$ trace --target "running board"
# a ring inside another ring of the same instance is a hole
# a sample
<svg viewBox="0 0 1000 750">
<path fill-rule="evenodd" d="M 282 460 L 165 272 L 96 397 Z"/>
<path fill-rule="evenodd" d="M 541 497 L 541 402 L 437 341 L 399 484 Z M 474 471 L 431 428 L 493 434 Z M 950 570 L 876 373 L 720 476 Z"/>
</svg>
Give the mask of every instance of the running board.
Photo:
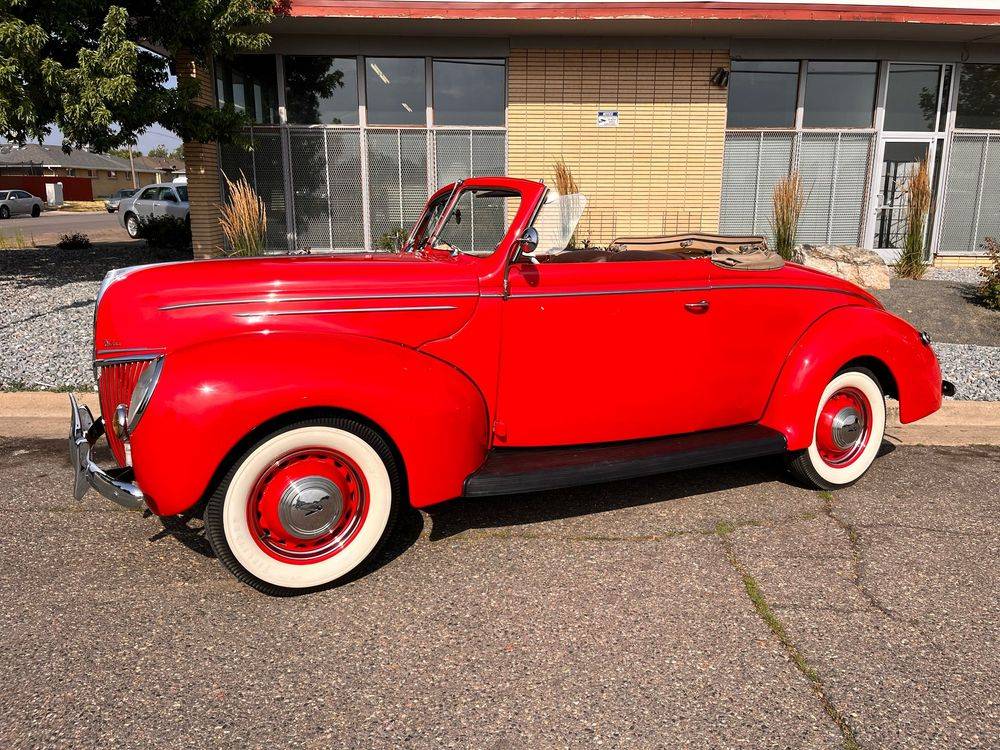
<svg viewBox="0 0 1000 750">
<path fill-rule="evenodd" d="M 481 467 L 465 480 L 463 496 L 489 496 L 539 491 L 627 479 L 782 453 L 787 449 L 783 433 L 755 424 L 661 438 L 606 444 L 552 448 L 505 448 L 492 450 Z"/>
</svg>

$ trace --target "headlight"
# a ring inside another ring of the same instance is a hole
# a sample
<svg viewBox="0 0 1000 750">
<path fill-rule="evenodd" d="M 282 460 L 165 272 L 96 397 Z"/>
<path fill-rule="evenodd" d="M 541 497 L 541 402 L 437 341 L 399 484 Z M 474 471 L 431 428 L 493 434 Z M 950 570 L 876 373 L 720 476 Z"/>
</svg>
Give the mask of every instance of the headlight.
<svg viewBox="0 0 1000 750">
<path fill-rule="evenodd" d="M 127 418 L 128 432 L 133 432 L 148 404 L 155 388 L 163 366 L 163 358 L 159 357 L 151 361 L 140 376 L 131 395 Z"/>
</svg>

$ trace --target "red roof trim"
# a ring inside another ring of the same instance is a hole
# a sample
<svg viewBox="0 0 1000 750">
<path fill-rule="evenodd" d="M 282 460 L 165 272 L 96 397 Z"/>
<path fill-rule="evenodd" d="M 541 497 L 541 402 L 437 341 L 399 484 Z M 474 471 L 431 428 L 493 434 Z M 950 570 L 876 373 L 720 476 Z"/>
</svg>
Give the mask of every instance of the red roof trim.
<svg viewBox="0 0 1000 750">
<path fill-rule="evenodd" d="M 695 2 L 680 3 L 660 2 L 609 3 L 605 2 L 463 2 L 396 0 L 291 0 L 291 16 L 463 20 L 610 20 L 633 19 L 682 20 L 752 20 L 870 22 L 971 25 L 1000 25 L 1000 14 L 992 10 L 880 5 L 785 3 Z"/>
</svg>

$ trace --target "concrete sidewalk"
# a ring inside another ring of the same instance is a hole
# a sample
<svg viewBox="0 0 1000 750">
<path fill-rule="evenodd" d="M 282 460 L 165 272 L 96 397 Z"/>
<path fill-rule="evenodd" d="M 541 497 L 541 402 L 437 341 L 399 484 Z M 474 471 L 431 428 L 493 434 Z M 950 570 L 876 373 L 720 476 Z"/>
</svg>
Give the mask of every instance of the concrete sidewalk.
<svg viewBox="0 0 1000 750">
<path fill-rule="evenodd" d="M 1000 445 L 1000 402 L 946 401 L 940 411 L 920 421 L 902 426 L 898 419 L 898 404 L 890 399 L 886 436 L 897 444 L 954 446 L 969 445 Z M 61 438 L 67 433 L 69 422 L 68 394 L 49 392 L 0 392 L 0 436 L 19 438 Z M 98 395 L 93 392 L 76 393 L 78 401 L 89 406 L 95 416 L 99 410 Z"/>
</svg>

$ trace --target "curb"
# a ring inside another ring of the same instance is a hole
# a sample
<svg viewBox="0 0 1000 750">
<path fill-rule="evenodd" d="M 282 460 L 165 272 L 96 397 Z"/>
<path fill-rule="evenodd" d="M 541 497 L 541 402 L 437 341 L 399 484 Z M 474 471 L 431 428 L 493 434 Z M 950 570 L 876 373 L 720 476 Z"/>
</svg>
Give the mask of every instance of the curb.
<svg viewBox="0 0 1000 750">
<path fill-rule="evenodd" d="M 886 437 L 894 442 L 906 445 L 931 445 L 950 446 L 973 445 L 1000 445 L 1000 402 L 945 401 L 939 411 L 917 422 L 904 425 L 899 422 L 898 402 L 889 399 L 887 403 Z M 0 392 L 0 437 L 23 438 L 63 438 L 67 434 L 69 422 L 68 393 L 42 391 Z M 97 392 L 81 392 L 75 394 L 80 403 L 88 406 L 95 415 L 99 412 L 99 401 Z"/>
</svg>

